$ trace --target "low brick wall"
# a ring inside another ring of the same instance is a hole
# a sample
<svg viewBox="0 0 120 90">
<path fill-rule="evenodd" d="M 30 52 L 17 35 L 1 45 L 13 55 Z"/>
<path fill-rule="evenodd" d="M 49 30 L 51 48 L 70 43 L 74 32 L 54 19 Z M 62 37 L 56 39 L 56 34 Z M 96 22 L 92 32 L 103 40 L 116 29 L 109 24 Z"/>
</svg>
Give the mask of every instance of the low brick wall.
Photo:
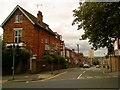
<svg viewBox="0 0 120 90">
<path fill-rule="evenodd" d="M 47 61 L 42 61 L 32 60 L 32 68 L 31 73 L 36 73 L 46 71 L 51 71 L 52 65 L 52 64 Z M 53 64 L 53 70 L 64 69 L 65 68 L 65 64 L 59 64 L 59 66 L 57 62 L 56 64 Z"/>
</svg>

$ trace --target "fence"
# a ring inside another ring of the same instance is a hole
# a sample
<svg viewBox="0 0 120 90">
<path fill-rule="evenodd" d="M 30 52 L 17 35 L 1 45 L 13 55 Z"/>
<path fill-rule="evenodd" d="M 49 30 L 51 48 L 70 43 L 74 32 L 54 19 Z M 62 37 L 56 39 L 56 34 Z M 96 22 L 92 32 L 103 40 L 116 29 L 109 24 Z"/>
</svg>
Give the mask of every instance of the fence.
<svg viewBox="0 0 120 90">
<path fill-rule="evenodd" d="M 120 56 L 113 56 L 115 57 L 111 57 L 112 63 L 112 70 L 115 71 L 120 71 Z"/>
</svg>

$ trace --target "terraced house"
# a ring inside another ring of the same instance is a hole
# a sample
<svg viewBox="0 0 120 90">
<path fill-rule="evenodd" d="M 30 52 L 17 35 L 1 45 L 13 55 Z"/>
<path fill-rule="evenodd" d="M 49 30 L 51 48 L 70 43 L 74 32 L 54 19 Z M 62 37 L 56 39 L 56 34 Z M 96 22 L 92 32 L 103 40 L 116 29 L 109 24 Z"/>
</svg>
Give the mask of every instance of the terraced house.
<svg viewBox="0 0 120 90">
<path fill-rule="evenodd" d="M 43 22 L 43 17 L 42 12 L 38 11 L 37 18 L 24 9 L 18 5 L 14 8 L 14 9 L 4 21 L 1 26 L 2 26 L 3 30 L 4 30 L 3 34 L 4 39 L 8 46 L 14 43 L 15 45 L 18 44 L 20 46 L 24 46 L 28 49 L 29 49 L 32 54 L 31 61 L 35 60 L 39 61 L 43 55 L 44 52 L 48 50 L 50 50 L 50 46 L 55 46 L 55 49 L 58 50 L 60 46 L 61 48 L 62 46 L 60 45 L 63 45 L 62 36 L 57 33 L 58 32 L 53 32 L 46 23 Z M 59 54 L 60 56 L 61 54 L 62 50 Z M 54 50 L 53 51 L 54 53 Z"/>
</svg>

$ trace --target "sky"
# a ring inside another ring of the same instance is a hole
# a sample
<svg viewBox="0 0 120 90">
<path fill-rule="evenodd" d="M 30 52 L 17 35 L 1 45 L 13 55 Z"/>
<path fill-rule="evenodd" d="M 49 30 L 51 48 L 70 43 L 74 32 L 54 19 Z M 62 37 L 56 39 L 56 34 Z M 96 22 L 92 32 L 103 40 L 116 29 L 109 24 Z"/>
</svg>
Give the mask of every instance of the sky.
<svg viewBox="0 0 120 90">
<path fill-rule="evenodd" d="M 78 7 L 79 5 L 79 0 L 4 0 L 0 0 L 0 7 L 1 5 L 0 12 L 0 25 L 3 24 L 2 23 L 12 11 L 16 6 L 17 5 L 19 5 L 30 13 L 37 17 L 37 12 L 40 11 L 42 12 L 43 16 L 43 22 L 47 23 L 51 29 L 55 32 L 59 32 L 58 33 L 63 36 L 62 37 L 65 43 L 66 47 L 70 48 L 71 49 L 75 49 L 77 52 L 77 44 L 79 44 L 79 50 L 81 53 L 82 51 L 85 56 L 89 56 L 89 50 L 91 49 L 91 45 L 89 45 L 88 40 L 79 40 L 79 39 L 84 32 L 81 28 L 81 30 L 77 30 L 77 25 L 72 26 L 72 23 L 74 19 L 72 11 Z M 100 49 L 94 52 L 95 57 L 96 56 L 103 56 L 107 53 L 106 50 L 107 49 Z M 0 27 L 0 34 L 3 34 L 3 29 Z M 81 1 L 83 0 L 80 0 Z"/>
</svg>

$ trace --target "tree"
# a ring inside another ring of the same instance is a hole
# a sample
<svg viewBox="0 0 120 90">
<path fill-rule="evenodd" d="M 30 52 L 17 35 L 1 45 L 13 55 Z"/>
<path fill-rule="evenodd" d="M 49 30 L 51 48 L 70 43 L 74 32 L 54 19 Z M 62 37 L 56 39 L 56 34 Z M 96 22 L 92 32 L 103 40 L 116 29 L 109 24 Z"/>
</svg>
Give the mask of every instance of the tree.
<svg viewBox="0 0 120 90">
<path fill-rule="evenodd" d="M 6 44 L 3 40 L 2 45 L 2 68 L 4 76 L 6 74 L 11 74 L 12 73 L 13 59 L 13 51 L 12 46 L 8 47 L 10 48 L 6 47 Z M 22 72 L 26 71 L 28 69 L 28 65 L 31 54 L 29 51 L 30 50 L 24 49 L 26 48 L 20 49 L 17 45 L 15 48 L 15 68 L 20 64 L 18 63 L 22 62 Z"/>
<path fill-rule="evenodd" d="M 98 58 L 97 60 L 96 58 L 92 60 L 92 64 L 95 65 L 99 65 L 99 63 Z"/>
<path fill-rule="evenodd" d="M 48 61 L 51 63 L 53 60 L 53 63 L 58 63 L 59 62 L 61 64 L 65 64 L 66 61 L 64 57 L 56 55 L 55 54 L 51 55 L 50 54 L 49 52 L 45 52 L 43 56 L 43 60 L 47 60 Z"/>
<path fill-rule="evenodd" d="M 83 40 L 88 38 L 89 40 L 89 44 L 92 44 L 93 47 L 91 47 L 95 50 L 96 50 L 101 47 L 103 48 L 105 47 L 110 48 L 108 47 L 113 47 L 114 42 L 116 37 L 120 38 L 120 2 L 86 2 L 82 3 L 78 3 L 81 5 L 78 8 L 78 9 L 73 10 L 74 14 L 72 15 L 76 18 L 73 21 L 72 25 L 78 24 L 76 25 L 78 25 L 78 29 L 79 31 L 82 27 L 84 31 L 84 35 L 83 33 L 82 38 Z"/>
</svg>

